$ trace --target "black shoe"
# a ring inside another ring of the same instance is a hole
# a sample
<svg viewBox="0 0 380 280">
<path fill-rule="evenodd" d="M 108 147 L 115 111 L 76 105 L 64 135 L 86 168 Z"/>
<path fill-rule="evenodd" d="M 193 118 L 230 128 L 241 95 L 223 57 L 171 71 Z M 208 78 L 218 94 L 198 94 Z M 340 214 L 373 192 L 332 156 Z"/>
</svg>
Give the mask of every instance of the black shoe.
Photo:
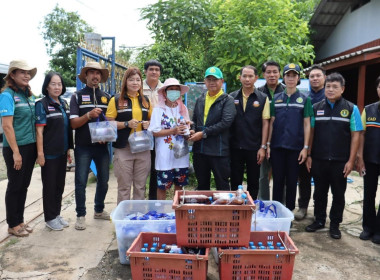
<svg viewBox="0 0 380 280">
<path fill-rule="evenodd" d="M 372 242 L 376 244 L 380 244 L 380 234 L 374 234 L 372 238 Z"/>
<path fill-rule="evenodd" d="M 323 223 L 315 221 L 316 222 L 314 222 L 310 225 L 308 225 L 305 229 L 306 232 L 315 232 L 315 231 L 323 228 L 326 226 Z"/>
<path fill-rule="evenodd" d="M 362 240 L 370 240 L 373 235 L 373 233 L 363 230 L 360 235 L 359 238 Z"/>
<path fill-rule="evenodd" d="M 338 227 L 330 227 L 330 236 L 335 239 L 341 239 L 341 232 Z"/>
</svg>

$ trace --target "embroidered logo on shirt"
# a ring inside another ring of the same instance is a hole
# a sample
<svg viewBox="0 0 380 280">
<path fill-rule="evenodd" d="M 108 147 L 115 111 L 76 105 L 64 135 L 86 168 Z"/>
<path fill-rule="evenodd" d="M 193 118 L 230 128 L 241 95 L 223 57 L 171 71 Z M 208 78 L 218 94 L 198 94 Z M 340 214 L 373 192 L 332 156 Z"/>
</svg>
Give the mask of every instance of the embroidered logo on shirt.
<svg viewBox="0 0 380 280">
<path fill-rule="evenodd" d="M 48 110 L 51 111 L 55 111 L 55 108 L 52 106 L 48 106 Z"/>
<path fill-rule="evenodd" d="M 21 101 L 20 97 L 16 96 L 14 96 L 14 101 L 17 102 Z"/>
<path fill-rule="evenodd" d="M 128 108 L 128 101 L 126 100 L 124 100 L 123 108 L 124 106 L 124 108 Z"/>
<path fill-rule="evenodd" d="M 108 99 L 106 97 L 102 96 L 101 98 L 101 102 L 104 104 L 107 104 L 108 103 Z"/>
<path fill-rule="evenodd" d="M 281 99 L 277 100 L 276 99 L 275 103 L 280 103 L 284 101 Z"/>
<path fill-rule="evenodd" d="M 87 102 L 91 101 L 90 98 L 90 96 L 88 95 L 82 95 L 82 100 L 83 102 Z"/>
<path fill-rule="evenodd" d="M 302 103 L 303 102 L 303 98 L 302 97 L 298 97 L 296 100 L 297 103 Z"/>
<path fill-rule="evenodd" d="M 342 117 L 347 117 L 349 115 L 349 111 L 346 109 L 345 109 L 341 111 L 340 114 Z"/>
<path fill-rule="evenodd" d="M 324 114 L 324 110 L 317 110 L 317 116 L 325 115 Z"/>
<path fill-rule="evenodd" d="M 368 116 L 367 121 L 376 121 L 376 117 L 369 117 Z"/>
<path fill-rule="evenodd" d="M 254 101 L 253 106 L 254 107 L 259 107 L 260 105 L 261 104 L 257 101 Z"/>
</svg>

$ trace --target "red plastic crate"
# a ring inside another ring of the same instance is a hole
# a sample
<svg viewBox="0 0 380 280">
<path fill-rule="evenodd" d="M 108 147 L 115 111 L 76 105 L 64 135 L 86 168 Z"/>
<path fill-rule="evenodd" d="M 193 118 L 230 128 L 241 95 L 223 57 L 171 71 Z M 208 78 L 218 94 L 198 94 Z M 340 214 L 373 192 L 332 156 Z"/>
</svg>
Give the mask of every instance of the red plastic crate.
<svg viewBox="0 0 380 280">
<path fill-rule="evenodd" d="M 249 192 L 245 192 L 247 195 L 247 204 L 243 205 L 213 205 L 191 204 L 181 204 L 179 198 L 183 191 L 176 191 L 173 201 L 173 209 L 175 209 L 176 221 L 177 243 L 182 246 L 186 246 L 193 247 L 197 246 L 204 247 L 243 246 L 247 246 L 249 241 L 249 234 L 251 226 L 251 219 L 255 206 Z M 215 193 L 231 193 L 228 191 L 186 191 L 185 194 L 195 194 L 211 196 Z"/>
<path fill-rule="evenodd" d="M 152 244 L 154 242 L 158 243 L 159 248 L 163 244 L 177 244 L 176 234 L 141 232 L 127 251 L 127 257 L 129 257 L 131 270 L 133 279 L 137 280 L 141 279 L 146 280 L 161 279 L 184 280 L 198 280 L 207 279 L 207 270 L 209 249 L 206 248 L 205 255 L 181 254 L 157 253 L 141 252 L 144 243 Z"/>
<path fill-rule="evenodd" d="M 295 256 L 299 251 L 291 239 L 286 232 L 250 232 L 250 241 L 255 242 L 255 246 L 261 240 L 265 245 L 267 241 L 273 241 L 274 244 L 281 242 L 286 249 L 282 250 L 276 249 L 272 250 L 268 249 L 257 249 L 253 250 L 249 249 L 244 250 L 240 249 L 233 250 L 231 249 L 218 249 L 219 261 L 219 275 L 221 280 L 288 280 L 292 278 Z"/>
</svg>

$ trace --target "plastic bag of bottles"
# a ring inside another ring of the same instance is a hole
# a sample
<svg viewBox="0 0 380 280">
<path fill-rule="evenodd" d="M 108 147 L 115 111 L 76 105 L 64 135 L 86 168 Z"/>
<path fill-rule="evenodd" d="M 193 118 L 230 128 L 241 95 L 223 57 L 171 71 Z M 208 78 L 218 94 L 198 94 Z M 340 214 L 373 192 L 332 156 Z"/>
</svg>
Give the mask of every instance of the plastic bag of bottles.
<svg viewBox="0 0 380 280">
<path fill-rule="evenodd" d="M 188 153 L 189 155 L 189 149 L 187 141 L 183 138 L 185 137 L 178 135 L 180 136 L 176 136 L 176 142 L 173 147 L 174 155 L 175 158 L 177 159 L 187 155 Z"/>
<path fill-rule="evenodd" d="M 130 147 L 132 153 L 138 153 L 149 150 L 152 150 L 154 145 L 153 140 L 153 138 L 152 133 L 146 130 L 142 130 L 144 131 L 137 131 L 139 132 L 134 131 L 129 137 L 128 140 Z"/>
</svg>

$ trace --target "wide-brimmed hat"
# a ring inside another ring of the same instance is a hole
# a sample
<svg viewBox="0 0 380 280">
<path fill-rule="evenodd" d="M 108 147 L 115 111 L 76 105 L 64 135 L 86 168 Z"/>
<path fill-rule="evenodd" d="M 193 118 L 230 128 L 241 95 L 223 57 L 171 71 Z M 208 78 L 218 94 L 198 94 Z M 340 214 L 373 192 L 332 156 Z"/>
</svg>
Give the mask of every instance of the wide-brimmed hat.
<svg viewBox="0 0 380 280">
<path fill-rule="evenodd" d="M 187 91 L 188 93 L 189 87 L 184 85 L 180 84 L 178 80 L 174 78 L 169 78 L 167 79 L 166 79 L 163 85 L 158 91 L 158 93 L 163 95 L 166 90 L 169 86 L 180 86 L 181 91 L 181 95 L 184 95 Z"/>
<path fill-rule="evenodd" d="M 82 68 L 80 73 L 78 76 L 79 80 L 86 84 L 87 83 L 86 78 L 86 72 L 90 69 L 95 69 L 100 71 L 102 77 L 100 83 L 103 83 L 107 81 L 109 75 L 109 71 L 107 68 L 103 68 L 99 62 L 90 61 Z"/>
<path fill-rule="evenodd" d="M 30 71 L 31 79 L 33 79 L 37 72 L 37 68 L 35 67 L 29 66 L 27 62 L 24 60 L 14 60 L 10 62 L 10 63 L 7 75 L 4 78 L 4 80 L 8 80 L 10 77 L 10 72 L 11 74 L 14 70 L 19 69 L 27 71 Z"/>
</svg>

